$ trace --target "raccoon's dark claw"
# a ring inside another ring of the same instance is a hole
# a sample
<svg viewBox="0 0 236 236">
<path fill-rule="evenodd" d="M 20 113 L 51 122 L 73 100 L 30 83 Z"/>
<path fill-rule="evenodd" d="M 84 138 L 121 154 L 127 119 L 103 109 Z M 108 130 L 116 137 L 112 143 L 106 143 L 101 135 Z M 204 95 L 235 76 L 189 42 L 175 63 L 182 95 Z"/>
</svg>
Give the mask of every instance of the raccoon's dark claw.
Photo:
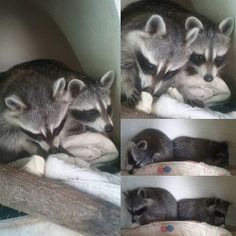
<svg viewBox="0 0 236 236">
<path fill-rule="evenodd" d="M 141 100 L 141 95 L 140 91 L 136 90 L 134 90 L 132 94 L 128 99 L 128 104 L 133 107 L 134 106 Z"/>
</svg>

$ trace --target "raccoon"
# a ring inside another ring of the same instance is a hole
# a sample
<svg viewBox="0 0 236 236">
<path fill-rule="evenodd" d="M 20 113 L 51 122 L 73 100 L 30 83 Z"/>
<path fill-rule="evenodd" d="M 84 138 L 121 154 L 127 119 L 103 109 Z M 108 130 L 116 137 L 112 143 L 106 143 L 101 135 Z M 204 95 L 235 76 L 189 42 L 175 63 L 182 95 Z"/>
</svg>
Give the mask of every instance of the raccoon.
<svg viewBox="0 0 236 236">
<path fill-rule="evenodd" d="M 104 74 L 98 83 L 86 81 L 88 83 L 85 83 L 82 92 L 81 91 L 73 102 L 69 109 L 69 116 L 65 126 L 65 135 L 69 136 L 79 132 L 77 130 L 86 130 L 99 132 L 104 133 L 111 133 L 113 129 L 112 114 L 112 107 L 110 95 L 110 89 L 113 83 L 114 79 L 114 71 L 110 71 Z"/>
<path fill-rule="evenodd" d="M 229 164 L 229 160 L 228 145 L 226 142 L 218 142 L 205 139 L 198 138 L 186 137 L 182 136 L 184 137 L 179 137 L 173 140 L 174 150 L 174 159 L 177 161 L 189 161 L 204 162 L 210 165 L 218 166 L 220 167 L 224 167 L 228 165 Z"/>
<path fill-rule="evenodd" d="M 27 68 L 35 71 L 45 76 L 52 75 L 47 79 L 52 79 L 56 76 L 57 77 L 64 77 L 68 85 L 72 79 L 80 79 L 80 86 L 78 92 L 78 86 L 71 86 L 71 90 L 73 97 L 73 101 L 70 107 L 67 118 L 65 126 L 63 129 L 63 134 L 73 134 L 83 132 L 88 129 L 99 132 L 108 133 L 113 130 L 112 113 L 112 107 L 110 95 L 110 89 L 114 81 L 114 71 L 109 71 L 104 74 L 98 83 L 93 80 L 85 75 L 73 70 L 64 64 L 55 60 L 43 59 L 36 60 L 22 64 L 21 63 L 21 67 Z"/>
<path fill-rule="evenodd" d="M 142 225 L 151 223 L 157 221 L 171 221 L 177 219 L 177 204 L 176 200 L 172 194 L 166 190 L 161 188 L 138 188 L 130 191 L 124 192 L 125 197 L 126 207 L 132 218 L 132 223 L 136 223 Z"/>
<path fill-rule="evenodd" d="M 156 162 L 172 161 L 174 157 L 173 150 L 173 144 L 171 140 L 164 133 L 159 130 L 153 129 L 145 129 L 139 133 L 129 142 L 127 152 L 128 163 L 127 168 L 130 174 L 133 174 L 133 170 Z"/>
<path fill-rule="evenodd" d="M 177 202 L 178 206 L 178 220 L 184 221 L 191 220 L 197 221 L 200 222 L 205 222 L 212 225 L 219 226 L 224 225 L 225 223 L 225 217 L 226 219 L 228 209 L 231 204 L 227 201 L 221 199 L 215 198 L 201 198 L 199 199 L 184 199 Z"/>
<path fill-rule="evenodd" d="M 231 36 L 234 30 L 234 19 L 230 17 L 223 20 L 219 25 L 211 24 L 205 24 L 201 22 L 201 20 L 196 17 L 192 16 L 187 18 L 185 26 L 186 30 L 198 27 L 200 31 L 197 38 L 190 46 L 191 54 L 188 62 L 181 71 L 175 78 L 175 85 L 180 92 L 183 96 L 186 103 L 202 107 L 204 106 L 202 102 L 195 98 L 193 96 L 189 90 L 194 86 L 197 86 L 202 79 L 202 83 L 211 83 L 215 79 L 221 75 L 222 70 L 227 62 L 227 53 L 230 47 Z"/>
<path fill-rule="evenodd" d="M 122 11 L 122 20 L 121 59 L 121 72 L 122 100 L 126 100 L 132 106 L 140 100 L 140 95 L 141 91 L 147 91 L 153 95 L 160 89 L 163 83 L 173 78 L 188 61 L 190 53 L 188 49 L 198 36 L 199 30 L 198 26 L 187 31 L 167 14 L 165 14 L 158 1 L 145 0 L 130 5 Z"/>
<path fill-rule="evenodd" d="M 43 67 L 39 68 L 32 63 L 28 62 L 16 66 L 5 72 L 1 73 L 0 77 L 2 78 L 0 93 L 0 150 L 1 154 L 0 163 L 7 163 L 17 159 L 35 154 L 45 156 L 50 149 L 59 146 L 59 135 L 66 121 L 68 108 L 72 102 L 75 95 L 75 90 L 80 92 L 82 81 L 73 78 L 67 85 L 64 77 L 60 77 L 51 71 L 46 72 Z"/>
</svg>

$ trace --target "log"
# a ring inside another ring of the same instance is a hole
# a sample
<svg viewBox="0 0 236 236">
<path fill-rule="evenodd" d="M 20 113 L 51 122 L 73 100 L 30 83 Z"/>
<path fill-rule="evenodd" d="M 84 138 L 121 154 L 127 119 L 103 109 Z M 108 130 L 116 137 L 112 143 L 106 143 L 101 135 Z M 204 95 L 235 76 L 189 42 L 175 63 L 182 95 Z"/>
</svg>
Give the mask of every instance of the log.
<svg viewBox="0 0 236 236">
<path fill-rule="evenodd" d="M 72 188 L 58 183 L 58 182 L 44 178 L 40 178 L 24 172 L 15 168 L 4 165 L 0 165 L 0 204 L 29 214 L 64 226 L 85 235 L 119 235 L 120 223 L 120 212 L 119 208 L 108 202 L 96 198 Z"/>
</svg>

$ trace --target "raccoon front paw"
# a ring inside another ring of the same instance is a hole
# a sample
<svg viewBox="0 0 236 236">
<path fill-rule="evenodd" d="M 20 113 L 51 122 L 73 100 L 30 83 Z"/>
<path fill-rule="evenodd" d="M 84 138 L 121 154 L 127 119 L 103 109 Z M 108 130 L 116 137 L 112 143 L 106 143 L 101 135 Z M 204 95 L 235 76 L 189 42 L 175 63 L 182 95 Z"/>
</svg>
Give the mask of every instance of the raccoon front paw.
<svg viewBox="0 0 236 236">
<path fill-rule="evenodd" d="M 132 107 L 136 105 L 141 99 L 141 92 L 136 89 L 135 90 L 134 89 L 132 93 L 128 98 L 127 96 L 128 105 Z"/>
</svg>

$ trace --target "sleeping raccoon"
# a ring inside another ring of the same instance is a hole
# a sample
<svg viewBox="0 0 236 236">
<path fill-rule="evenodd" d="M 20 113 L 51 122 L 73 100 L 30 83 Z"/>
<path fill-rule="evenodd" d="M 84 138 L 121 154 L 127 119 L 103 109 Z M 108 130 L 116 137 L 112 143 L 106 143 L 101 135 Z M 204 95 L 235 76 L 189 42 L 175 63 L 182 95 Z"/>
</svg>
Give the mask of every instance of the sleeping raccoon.
<svg viewBox="0 0 236 236">
<path fill-rule="evenodd" d="M 0 92 L 0 150 L 1 154 L 0 159 L 0 163 L 7 163 L 23 157 L 30 156 L 34 154 L 45 156 L 48 151 L 53 148 L 59 146 L 59 135 L 65 123 L 67 116 L 67 112 L 75 94 L 74 89 L 79 92 L 81 88 L 81 81 L 76 79 L 72 79 L 67 86 L 64 77 L 60 77 L 56 74 L 49 72 L 45 74 L 44 67 L 39 70 L 32 65 L 28 67 L 24 64 L 20 64 L 1 74 L 0 76 L 2 80 Z"/>
<path fill-rule="evenodd" d="M 173 140 L 174 148 L 174 159 L 177 161 L 189 161 L 204 162 L 210 165 L 218 166 L 220 167 L 224 167 L 228 165 L 229 163 L 228 144 L 225 142 L 218 142 L 205 139 L 198 138 L 186 137 L 182 136 L 184 137 L 179 137 Z"/>
<path fill-rule="evenodd" d="M 212 225 L 219 226 L 220 226 L 225 224 L 225 220 L 229 206 L 231 205 L 230 203 L 224 200 L 216 198 L 202 198 L 198 199 L 184 199 L 177 202 L 178 206 L 178 220 L 186 221 L 191 220 L 197 221 L 200 222 L 205 222 Z"/>
<path fill-rule="evenodd" d="M 161 188 L 140 188 L 124 192 L 126 207 L 130 214 L 132 218 L 132 223 L 136 223 L 142 225 L 151 223 L 157 221 L 171 221 L 177 219 L 177 204 L 176 200 L 172 194 L 166 190 Z"/>
<path fill-rule="evenodd" d="M 152 163 L 159 162 L 169 161 L 173 160 L 173 143 L 164 133 L 159 130 L 153 129 L 145 129 L 136 135 L 128 144 L 127 154 L 128 162 L 127 168 L 130 174 L 132 174 L 134 169 L 142 167 L 148 165 Z"/>
<path fill-rule="evenodd" d="M 136 104 L 140 99 L 140 94 L 143 90 L 147 91 L 153 95 L 161 88 L 163 82 L 166 82 L 174 77 L 186 63 L 188 60 L 190 53 L 188 49 L 198 36 L 199 30 L 198 26 L 187 31 L 175 20 L 171 19 L 171 15 L 165 14 L 164 5 L 161 9 L 159 1 L 144 0 L 130 5 L 122 11 L 122 20 L 121 59 L 121 76 L 122 98 L 128 101 L 130 105 Z M 167 6 L 166 11 L 170 10 Z"/>
</svg>

